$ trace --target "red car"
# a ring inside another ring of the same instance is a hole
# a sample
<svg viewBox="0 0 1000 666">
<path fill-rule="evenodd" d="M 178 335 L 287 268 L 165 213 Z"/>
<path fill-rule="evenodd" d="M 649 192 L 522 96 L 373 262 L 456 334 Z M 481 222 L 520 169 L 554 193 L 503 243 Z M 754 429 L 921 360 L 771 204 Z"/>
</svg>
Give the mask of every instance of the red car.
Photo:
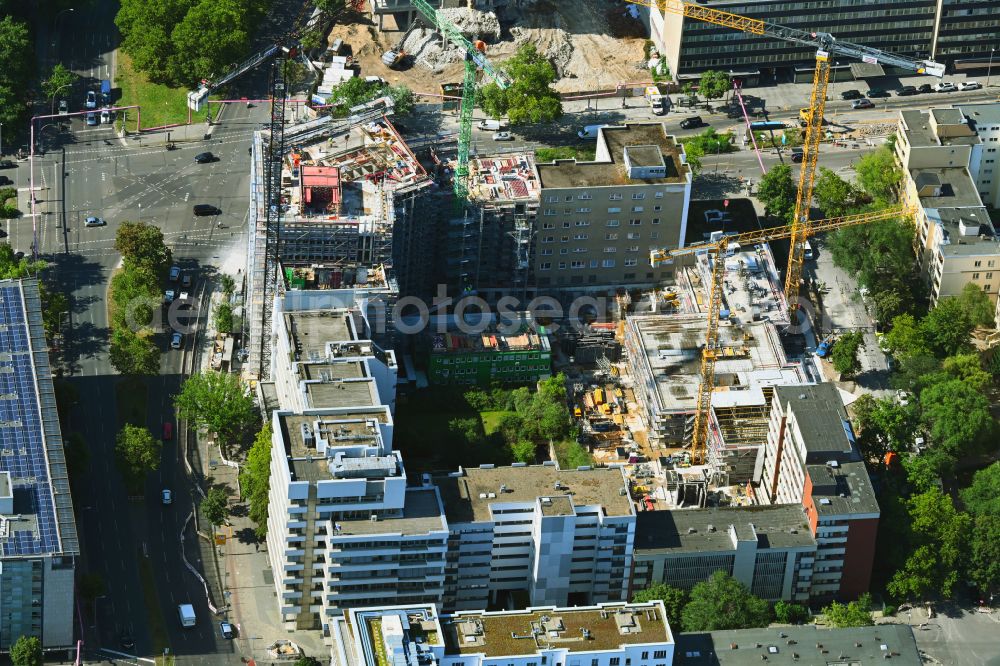
<svg viewBox="0 0 1000 666">
<path fill-rule="evenodd" d="M 162 432 L 162 438 L 165 442 L 172 439 L 173 430 L 172 423 L 168 422 L 163 423 Z"/>
</svg>

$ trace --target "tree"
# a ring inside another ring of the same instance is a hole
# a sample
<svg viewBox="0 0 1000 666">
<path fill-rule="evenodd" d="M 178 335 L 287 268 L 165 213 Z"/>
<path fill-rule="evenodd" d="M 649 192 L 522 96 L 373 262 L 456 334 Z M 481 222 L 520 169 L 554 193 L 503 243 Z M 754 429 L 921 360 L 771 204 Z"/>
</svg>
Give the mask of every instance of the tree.
<svg viewBox="0 0 1000 666">
<path fill-rule="evenodd" d="M 831 355 L 834 368 L 843 375 L 852 375 L 860 368 L 858 353 L 864 346 L 864 339 L 862 331 L 852 331 L 841 336 L 834 345 Z"/>
<path fill-rule="evenodd" d="M 22 635 L 17 640 L 11 647 L 10 652 L 10 658 L 13 666 L 43 666 L 43 657 L 42 646 L 39 638 L 32 636 L 31 637 Z"/>
<path fill-rule="evenodd" d="M 960 491 L 961 498 L 968 512 L 974 516 L 987 515 L 995 515 L 1000 516 L 1000 462 L 996 462 L 976 472 L 969 486 Z"/>
<path fill-rule="evenodd" d="M 337 14 L 345 8 L 346 4 L 345 0 L 315 0 L 314 5 L 319 9 L 329 14 Z"/>
<path fill-rule="evenodd" d="M 797 190 L 791 176 L 791 169 L 789 165 L 782 164 L 771 167 L 767 173 L 761 178 L 757 188 L 757 197 L 765 207 L 765 212 L 767 216 L 778 218 L 786 223 L 790 223 L 794 212 Z"/>
<path fill-rule="evenodd" d="M 923 332 L 917 319 L 911 314 L 901 314 L 893 319 L 891 328 L 884 338 L 885 343 L 891 352 L 899 359 L 905 359 L 909 357 L 929 354 L 930 350 Z"/>
<path fill-rule="evenodd" d="M 857 627 L 874 625 L 874 621 L 871 608 L 871 596 L 867 593 L 860 595 L 858 600 L 843 604 L 835 601 L 821 611 L 826 617 L 827 624 L 837 628 Z"/>
<path fill-rule="evenodd" d="M 124 473 L 134 479 L 148 472 L 158 470 L 162 448 L 162 442 L 154 437 L 146 428 L 129 424 L 126 424 L 117 435 L 115 451 L 118 461 Z"/>
<path fill-rule="evenodd" d="M 536 446 L 534 442 L 525 440 L 511 444 L 511 452 L 515 461 L 527 463 L 531 464 L 536 462 Z"/>
<path fill-rule="evenodd" d="M 894 574 L 887 587 L 891 594 L 900 598 L 922 598 L 933 592 L 945 597 L 951 596 L 954 587 L 960 578 L 970 527 L 969 516 L 956 510 L 949 496 L 944 494 L 936 487 L 908 499 L 906 503 L 910 522 L 910 542 L 907 546 L 909 554 L 903 566 Z"/>
<path fill-rule="evenodd" d="M 495 118 L 507 117 L 512 125 L 551 122 L 561 117 L 563 112 L 559 94 L 550 86 L 556 80 L 556 71 L 552 64 L 539 52 L 534 44 L 528 42 L 521 45 L 515 55 L 501 64 L 500 68 L 512 79 L 512 85 L 502 90 L 494 81 L 479 89 L 479 103 L 487 114 Z"/>
<path fill-rule="evenodd" d="M 731 88 L 728 75 L 724 72 L 716 70 L 707 70 L 701 74 L 699 85 L 699 93 L 707 99 L 718 99 L 727 93 Z"/>
<path fill-rule="evenodd" d="M 214 525 L 224 525 L 228 511 L 228 496 L 225 490 L 216 486 L 210 488 L 201 504 L 201 508 L 208 520 Z"/>
<path fill-rule="evenodd" d="M 415 109 L 416 98 L 414 92 L 408 87 L 404 85 L 384 86 L 379 92 L 383 95 L 388 95 L 393 101 L 394 115 L 401 116 L 409 115 Z"/>
<path fill-rule="evenodd" d="M 109 351 L 109 359 L 112 365 L 123 375 L 141 376 L 150 376 L 159 374 L 161 351 L 145 331 L 135 332 L 123 327 L 113 329 Z"/>
<path fill-rule="evenodd" d="M 231 296 L 235 291 L 235 280 L 231 275 L 227 274 L 220 275 L 220 285 L 224 295 Z"/>
<path fill-rule="evenodd" d="M 919 494 L 934 489 L 941 481 L 941 475 L 951 467 L 953 461 L 940 453 L 935 449 L 918 454 L 910 453 L 903 453 L 901 463 L 906 473 L 907 482 L 912 492 Z"/>
<path fill-rule="evenodd" d="M 956 298 L 964 311 L 968 314 L 969 318 L 974 326 L 992 326 L 994 321 L 995 308 L 992 304 L 988 295 L 976 284 L 969 281 L 963 288 L 960 294 Z"/>
<path fill-rule="evenodd" d="M 988 397 L 960 379 L 952 379 L 931 386 L 923 390 L 919 395 L 922 421 L 929 427 L 933 448 L 946 455 L 953 460 L 979 452 L 988 445 L 995 430 L 995 424 L 989 410 L 990 406 Z"/>
<path fill-rule="evenodd" d="M 32 52 L 31 36 L 27 23 L 16 20 L 10 15 L 6 15 L 0 22 L 0 62 L 3 66 L 0 76 L 0 122 L 12 125 L 23 116 L 26 109 L 24 102 L 24 92 L 27 88 L 34 60 L 26 55 Z"/>
<path fill-rule="evenodd" d="M 696 584 L 690 593 L 690 599 L 682 613 L 682 624 L 685 632 L 715 631 L 719 630 L 764 627 L 769 623 L 771 610 L 768 602 L 753 595 L 746 586 L 723 571 L 718 570 L 708 580 Z"/>
<path fill-rule="evenodd" d="M 61 291 L 53 290 L 43 283 L 39 283 L 40 297 L 43 307 L 42 317 L 43 325 L 46 335 L 50 338 L 55 334 L 60 331 L 63 315 L 69 312 L 69 301 L 67 295 Z"/>
<path fill-rule="evenodd" d="M 663 583 L 655 583 L 646 589 L 635 592 L 632 599 L 633 603 L 642 603 L 650 601 L 662 601 L 665 607 L 668 620 L 671 626 L 680 628 L 682 620 L 682 612 L 688 600 L 688 594 L 686 590 Z"/>
<path fill-rule="evenodd" d="M 809 618 L 809 611 L 807 607 L 803 605 L 791 602 L 787 602 L 783 600 L 778 600 L 774 606 L 774 613 L 776 621 L 783 624 L 802 624 Z"/>
<path fill-rule="evenodd" d="M 875 199 L 882 202 L 892 202 L 896 200 L 900 184 L 902 180 L 902 172 L 898 166 L 893 152 L 887 146 L 883 146 L 874 151 L 866 153 L 856 162 L 854 169 L 861 187 L 871 196 Z"/>
<path fill-rule="evenodd" d="M 837 217 L 846 215 L 854 211 L 858 204 L 858 200 L 861 194 L 853 184 L 842 178 L 835 172 L 825 167 L 820 167 L 818 177 L 815 183 L 813 192 L 817 206 L 828 217 Z"/>
<path fill-rule="evenodd" d="M 246 463 L 240 471 L 240 486 L 243 496 L 249 502 L 249 517 L 257 526 L 255 532 L 258 540 L 263 540 L 266 535 L 270 484 L 270 460 L 273 434 L 271 425 L 268 421 L 257 434 L 248 454 Z"/>
<path fill-rule="evenodd" d="M 911 276 L 915 259 L 912 248 L 912 229 L 896 220 L 889 220 L 845 228 L 828 235 L 827 243 L 835 264 L 846 271 L 857 276 L 858 283 L 872 291 L 881 291 L 885 283 L 898 284 L 899 276 Z M 885 207 L 877 204 L 876 209 Z M 907 281 L 907 289 L 912 288 Z"/>
<path fill-rule="evenodd" d="M 249 51 L 250 37 L 242 3 L 236 0 L 201 0 L 187 11 L 184 17 L 169 33 L 175 51 L 168 61 L 172 75 L 182 82 L 194 83 L 215 73 L 227 64 L 240 62 Z"/>
<path fill-rule="evenodd" d="M 43 261 L 34 261 L 28 258 L 28 255 L 19 260 L 15 258 L 15 253 L 13 248 L 9 243 L 0 244 L 0 279 L 18 279 L 36 275 L 47 267 L 47 263 Z"/>
<path fill-rule="evenodd" d="M 48 78 L 42 81 L 42 89 L 46 97 L 51 101 L 57 93 L 72 86 L 79 77 L 61 63 L 57 63 L 52 69 Z"/>
<path fill-rule="evenodd" d="M 120 253 L 127 268 L 145 266 L 158 273 L 165 271 L 171 259 L 170 250 L 165 245 L 162 231 L 157 227 L 144 222 L 123 221 L 116 232 L 115 249 Z"/>
<path fill-rule="evenodd" d="M 941 300 L 936 307 L 929 311 L 926 317 L 921 321 L 921 330 L 928 342 L 929 347 L 940 359 L 971 348 L 970 338 L 974 325 L 969 313 L 964 308 L 960 300 L 956 298 L 949 297 Z"/>
<path fill-rule="evenodd" d="M 298 659 L 293 666 L 321 666 L 320 661 L 313 657 L 309 656 L 303 656 Z"/>
<path fill-rule="evenodd" d="M 972 526 L 968 557 L 968 576 L 981 590 L 989 590 L 1000 586 L 1000 515 L 992 514 L 982 514 L 974 517 Z"/>
<path fill-rule="evenodd" d="M 248 392 L 238 376 L 228 373 L 209 372 L 189 376 L 181 388 L 181 392 L 174 396 L 174 402 L 181 416 L 201 428 L 207 428 L 228 441 L 234 441 L 245 429 L 255 427 L 258 423 L 255 412 L 253 398 Z"/>
<path fill-rule="evenodd" d="M 233 311 L 232 307 L 228 301 L 223 301 L 217 304 L 214 313 L 214 322 L 217 333 L 232 333 L 234 328 Z"/>
<path fill-rule="evenodd" d="M 890 398 L 875 399 L 869 394 L 862 394 L 853 404 L 851 408 L 855 416 L 855 422 L 860 432 L 857 442 L 863 456 L 868 462 L 881 461 L 888 451 L 908 448 L 918 424 L 916 404 L 903 405 Z"/>
</svg>

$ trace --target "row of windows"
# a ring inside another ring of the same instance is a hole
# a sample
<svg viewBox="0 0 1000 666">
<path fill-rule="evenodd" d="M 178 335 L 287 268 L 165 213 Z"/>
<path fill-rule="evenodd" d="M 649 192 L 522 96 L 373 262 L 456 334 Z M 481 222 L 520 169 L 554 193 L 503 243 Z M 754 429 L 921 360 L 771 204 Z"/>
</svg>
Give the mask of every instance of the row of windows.
<svg viewBox="0 0 1000 666">
<path fill-rule="evenodd" d="M 562 199 L 557 195 L 549 195 L 545 197 L 545 203 L 558 203 Z M 594 198 L 587 192 L 583 192 L 575 196 L 576 200 L 591 200 Z M 645 192 L 631 193 L 631 199 L 636 200 L 643 200 L 646 196 Z M 608 200 L 622 200 L 624 196 L 620 193 L 611 193 Z M 574 201 L 574 195 L 565 195 L 563 201 L 569 202 Z M 657 191 L 654 195 L 655 198 L 664 198 L 664 191 Z"/>
<path fill-rule="evenodd" d="M 597 268 L 614 268 L 616 265 L 616 260 L 612 259 L 606 259 L 602 261 L 594 260 L 590 260 L 589 267 L 584 261 L 558 262 L 557 266 L 558 270 L 572 269 Z M 638 266 L 637 258 L 626 258 L 622 264 L 626 267 Z M 540 263 L 539 271 L 552 270 L 552 263 L 548 262 Z"/>
</svg>

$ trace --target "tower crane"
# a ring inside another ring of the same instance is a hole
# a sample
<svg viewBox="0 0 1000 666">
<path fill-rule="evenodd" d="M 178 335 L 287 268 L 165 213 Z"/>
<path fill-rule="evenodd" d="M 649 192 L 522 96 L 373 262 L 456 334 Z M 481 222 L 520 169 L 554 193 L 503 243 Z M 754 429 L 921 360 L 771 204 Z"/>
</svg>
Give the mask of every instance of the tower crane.
<svg viewBox="0 0 1000 666">
<path fill-rule="evenodd" d="M 715 254 L 709 287 L 706 338 L 702 353 L 700 370 L 701 378 L 696 396 L 695 417 L 692 439 L 692 457 L 695 464 L 703 463 L 706 456 L 711 397 L 715 384 L 715 365 L 719 348 L 719 315 L 721 307 L 721 293 L 724 271 L 724 256 L 730 244 L 751 245 L 783 239 L 800 238 L 803 243 L 811 235 L 869 223 L 914 215 L 916 211 L 911 205 L 818 221 L 799 231 L 790 226 L 777 227 L 732 235 L 722 235 L 719 239 L 675 249 L 660 249 L 651 251 L 650 260 L 653 265 L 681 256 L 704 252 Z"/>
<path fill-rule="evenodd" d="M 444 41 L 449 41 L 465 50 L 465 69 L 463 81 L 457 166 L 454 176 L 454 192 L 459 202 L 464 202 L 468 195 L 467 181 L 469 152 L 472 130 L 472 116 L 475 103 L 475 90 L 477 79 L 477 74 L 480 70 L 502 89 L 508 88 L 513 82 L 507 74 L 491 65 L 485 56 L 485 43 L 478 40 L 474 43 L 464 37 L 458 27 L 442 15 L 425 0 L 412 0 L 413 4 L 437 30 Z"/>
<path fill-rule="evenodd" d="M 803 148 L 803 157 L 790 236 L 791 244 L 785 282 L 785 299 L 791 317 L 797 317 L 799 291 L 806 239 L 811 234 L 809 217 L 829 78 L 831 56 L 857 58 L 867 63 L 881 63 L 939 77 L 944 75 L 945 65 L 929 60 L 919 60 L 836 39 L 831 33 L 809 32 L 680 0 L 625 0 L 632 3 L 745 32 L 816 48 L 816 63 Z"/>
</svg>

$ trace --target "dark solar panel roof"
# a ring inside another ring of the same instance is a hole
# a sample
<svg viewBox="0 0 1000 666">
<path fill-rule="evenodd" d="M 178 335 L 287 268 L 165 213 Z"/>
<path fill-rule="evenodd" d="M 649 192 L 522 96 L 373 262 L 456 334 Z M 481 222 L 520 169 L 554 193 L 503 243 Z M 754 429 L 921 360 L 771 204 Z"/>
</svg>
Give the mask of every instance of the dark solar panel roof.
<svg viewBox="0 0 1000 666">
<path fill-rule="evenodd" d="M 15 514 L 35 516 L 35 521 L 11 520 L 8 524 L 8 535 L 0 541 L 3 557 L 57 552 L 61 550 L 48 462 L 45 447 L 32 348 L 20 285 L 15 282 L 4 282 L 0 288 L 0 471 L 9 471 L 13 488 Z"/>
</svg>

